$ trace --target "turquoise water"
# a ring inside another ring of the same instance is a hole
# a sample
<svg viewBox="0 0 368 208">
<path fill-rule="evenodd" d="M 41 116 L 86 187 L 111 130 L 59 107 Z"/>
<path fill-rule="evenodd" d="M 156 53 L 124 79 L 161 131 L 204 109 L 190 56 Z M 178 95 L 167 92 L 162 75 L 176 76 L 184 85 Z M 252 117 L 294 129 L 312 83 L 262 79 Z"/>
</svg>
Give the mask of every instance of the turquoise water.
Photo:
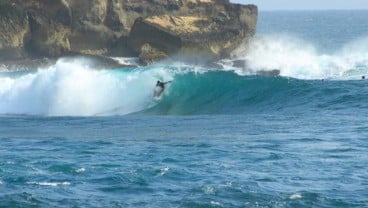
<svg viewBox="0 0 368 208">
<path fill-rule="evenodd" d="M 229 60 L 223 60 L 224 70 L 219 70 L 175 63 L 162 63 L 149 67 L 113 70 L 95 69 L 83 59 L 60 59 L 54 66 L 28 71 L 11 72 L 4 70 L 0 73 L 0 207 L 368 207 L 368 201 L 368 139 L 367 113 L 368 107 L 368 83 L 360 77 L 368 75 L 368 36 L 366 24 L 367 12 L 336 11 L 326 12 L 261 12 L 257 37 L 252 41 L 252 50 L 245 54 L 242 46 L 233 55 L 233 59 L 245 59 L 249 68 L 243 69 L 232 67 Z M 174 80 L 160 99 L 153 99 L 154 84 L 159 80 Z M 257 70 L 270 70 L 281 69 L 281 76 L 271 77 L 255 75 Z M 311 19 L 317 24 L 306 24 Z"/>
</svg>

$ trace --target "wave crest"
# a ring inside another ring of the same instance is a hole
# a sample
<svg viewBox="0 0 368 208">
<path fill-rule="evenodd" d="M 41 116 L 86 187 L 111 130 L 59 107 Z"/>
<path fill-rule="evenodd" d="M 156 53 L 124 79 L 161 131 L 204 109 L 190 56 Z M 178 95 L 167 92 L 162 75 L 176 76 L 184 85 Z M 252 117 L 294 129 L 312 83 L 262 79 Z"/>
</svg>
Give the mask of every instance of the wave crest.
<svg viewBox="0 0 368 208">
<path fill-rule="evenodd" d="M 368 37 L 352 41 L 339 50 L 329 54 L 319 52 L 316 46 L 303 40 L 286 35 L 267 35 L 253 39 L 248 47 L 242 46 L 232 54 L 234 59 L 245 59 L 247 64 L 246 70 L 250 70 L 254 71 L 279 69 L 281 76 L 291 77 L 301 79 L 358 79 L 363 75 L 368 74 Z"/>
<path fill-rule="evenodd" d="M 138 70 L 129 69 L 123 70 L 100 70 L 91 68 L 84 60 L 78 59 L 61 59 L 53 66 L 26 73 L 15 72 L 7 75 L 0 74 L 0 114 L 22 114 L 41 115 L 64 116 L 81 116 L 104 115 L 122 115 L 142 110 L 156 104 L 152 99 L 152 85 L 159 79 L 165 77 L 170 77 L 169 73 L 161 68 L 149 70 L 142 69 Z"/>
</svg>

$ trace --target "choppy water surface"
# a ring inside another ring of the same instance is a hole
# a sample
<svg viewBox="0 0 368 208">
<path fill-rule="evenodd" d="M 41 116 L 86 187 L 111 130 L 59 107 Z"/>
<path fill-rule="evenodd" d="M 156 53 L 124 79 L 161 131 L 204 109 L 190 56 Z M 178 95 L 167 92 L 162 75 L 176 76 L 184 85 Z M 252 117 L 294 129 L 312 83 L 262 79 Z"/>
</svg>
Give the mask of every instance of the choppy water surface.
<svg viewBox="0 0 368 208">
<path fill-rule="evenodd" d="M 225 66 L 223 70 L 173 63 L 162 63 L 147 67 L 112 70 L 95 68 L 82 59 L 61 59 L 53 66 L 25 71 L 0 71 L 0 207 L 368 207 L 368 132 L 368 83 L 362 76 L 368 77 L 368 61 L 367 34 L 364 28 L 367 13 L 347 11 L 326 12 L 289 12 L 261 13 L 258 34 L 251 44 L 251 50 L 246 54 L 242 46 L 233 54 L 232 59 L 244 59 L 247 64 L 247 69 L 233 67 L 230 59 L 219 62 Z M 171 81 L 160 100 L 153 97 L 154 86 L 157 80 Z M 267 71 L 280 69 L 280 76 L 256 76 L 258 70 Z M 345 26 L 335 22 L 342 17 L 347 17 Z M 317 27 L 311 20 L 331 27 Z M 345 30 L 350 23 L 349 33 L 330 31 Z M 299 19 L 306 24 L 300 24 L 294 19 Z"/>
<path fill-rule="evenodd" d="M 2 118 L 0 129 L 2 133 L 0 154 L 1 204 L 6 207 L 23 206 L 53 206 L 124 207 L 128 206 L 147 207 L 284 207 L 361 207 L 367 205 L 367 167 L 368 157 L 366 153 L 368 148 L 365 116 L 319 114 L 309 115 L 302 113 L 298 115 L 275 114 L 263 114 L 171 117 L 161 116 L 145 116 L 74 118 L 17 117 Z"/>
</svg>

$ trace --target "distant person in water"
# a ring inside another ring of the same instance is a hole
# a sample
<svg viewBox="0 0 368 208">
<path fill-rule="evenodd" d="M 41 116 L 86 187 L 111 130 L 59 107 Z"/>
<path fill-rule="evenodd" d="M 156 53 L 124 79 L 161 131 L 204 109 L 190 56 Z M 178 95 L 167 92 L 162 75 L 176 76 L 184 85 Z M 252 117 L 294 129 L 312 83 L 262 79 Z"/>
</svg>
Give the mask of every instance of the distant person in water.
<svg viewBox="0 0 368 208">
<path fill-rule="evenodd" d="M 365 76 L 362 76 L 363 81 L 365 78 Z"/>
<path fill-rule="evenodd" d="M 154 94 L 154 95 L 156 98 L 160 97 L 160 96 L 163 92 L 165 89 L 165 85 L 172 82 L 173 81 L 163 82 L 162 82 L 158 80 L 156 84 L 156 88 Z"/>
</svg>

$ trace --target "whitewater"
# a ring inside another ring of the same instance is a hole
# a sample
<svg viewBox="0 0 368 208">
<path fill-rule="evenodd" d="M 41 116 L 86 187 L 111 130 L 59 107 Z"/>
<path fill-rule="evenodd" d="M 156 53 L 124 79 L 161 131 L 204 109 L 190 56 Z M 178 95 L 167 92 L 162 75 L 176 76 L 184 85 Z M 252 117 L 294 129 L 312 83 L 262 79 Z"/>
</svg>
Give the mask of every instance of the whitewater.
<svg viewBox="0 0 368 208">
<path fill-rule="evenodd" d="M 114 69 L 96 67 L 88 58 L 61 58 L 50 66 L 14 70 L 0 65 L 0 207 L 364 207 L 368 206 L 367 149 L 368 79 L 368 55 L 368 13 L 364 11 L 281 11 L 260 13 L 257 35 L 249 44 L 243 44 L 227 58 L 219 61 L 216 68 L 188 63 L 166 61 L 143 67 L 130 67 Z M 158 100 L 154 96 L 156 80 L 172 81 Z M 134 64 L 137 59 L 129 57 L 112 57 L 122 63 Z M 279 69 L 279 76 L 260 73 Z M 233 64 L 240 61 L 244 66 Z"/>
<path fill-rule="evenodd" d="M 232 66 L 232 60 L 227 59 L 218 62 L 223 65 L 223 69 L 208 68 L 187 65 L 180 63 L 160 63 L 152 66 L 135 68 L 109 69 L 95 68 L 82 58 L 61 58 L 52 66 L 42 68 L 11 72 L 5 68 L 0 74 L 0 114 L 9 114 L 41 115 L 56 116 L 87 116 L 110 115 L 124 115 L 144 111 L 157 105 L 162 101 L 153 99 L 153 91 L 157 80 L 167 81 L 171 79 L 175 83 L 165 92 L 164 97 L 176 96 L 177 90 L 184 96 L 206 96 L 206 94 L 196 94 L 192 89 L 209 88 L 202 82 L 195 82 L 200 77 L 213 76 L 213 74 L 227 74 L 229 80 L 213 80 L 212 87 L 219 85 L 233 89 L 227 92 L 234 90 L 243 90 L 236 85 L 231 86 L 231 82 L 255 75 L 257 71 L 270 71 L 276 69 L 280 70 L 280 77 L 275 79 L 322 80 L 359 80 L 364 76 L 368 75 L 368 38 L 361 38 L 347 43 L 339 50 L 331 54 L 319 53 L 313 45 L 296 38 L 281 36 L 263 36 L 255 39 L 249 46 L 251 52 L 247 53 L 245 47 L 240 47 L 232 56 L 233 60 L 240 59 L 246 60 L 247 66 L 246 68 Z M 180 100 L 172 100 L 173 104 L 181 105 Z M 229 82 L 229 84 L 221 84 L 221 82 Z M 187 77 L 192 74 L 192 80 Z M 181 89 L 171 89 L 179 86 Z M 118 60 L 125 61 L 124 57 Z M 183 85 L 188 85 L 184 89 Z"/>
</svg>

